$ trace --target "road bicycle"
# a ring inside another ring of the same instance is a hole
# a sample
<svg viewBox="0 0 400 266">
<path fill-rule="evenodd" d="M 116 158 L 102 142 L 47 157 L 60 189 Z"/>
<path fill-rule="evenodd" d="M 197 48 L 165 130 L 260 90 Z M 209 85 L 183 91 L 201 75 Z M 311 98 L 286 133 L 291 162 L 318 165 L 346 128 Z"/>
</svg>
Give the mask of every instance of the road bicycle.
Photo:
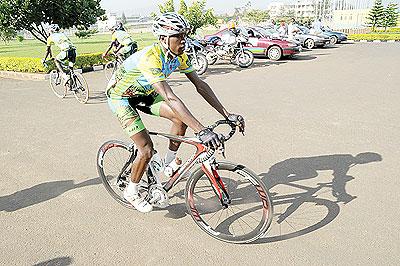
<svg viewBox="0 0 400 266">
<path fill-rule="evenodd" d="M 146 200 L 156 207 L 165 207 L 169 205 L 169 198 L 168 193 L 179 181 L 183 181 L 185 176 L 194 166 L 198 165 L 186 181 L 185 198 L 187 210 L 197 225 L 209 235 L 219 240 L 232 243 L 248 243 L 256 240 L 266 233 L 271 223 L 273 212 L 273 208 L 269 194 L 265 186 L 258 176 L 251 170 L 243 165 L 223 160 L 217 160 L 215 156 L 216 150 L 207 148 L 197 137 L 186 137 L 154 132 L 149 132 L 150 135 L 162 137 L 194 146 L 196 150 L 171 176 L 166 182 L 161 182 L 160 173 L 162 173 L 163 165 L 153 157 L 149 164 L 145 175 L 139 184 L 141 193 L 146 194 Z M 104 186 L 113 198 L 125 207 L 133 208 L 123 197 L 123 192 L 130 179 L 131 166 L 137 155 L 138 151 L 134 143 L 129 144 L 118 140 L 111 140 L 104 143 L 100 148 L 97 155 L 97 169 Z M 212 131 L 219 126 L 227 125 L 231 128 L 227 135 L 219 134 L 221 140 L 223 144 L 219 150 L 224 156 L 225 144 L 236 132 L 236 124 L 226 120 L 221 120 L 209 127 Z"/>
<path fill-rule="evenodd" d="M 108 81 L 109 81 L 119 66 L 120 65 L 122 64 L 123 60 L 118 56 L 114 56 L 113 59 L 106 63 L 105 67 L 104 65 L 104 70 L 105 76 L 107 80 Z"/>
<path fill-rule="evenodd" d="M 53 92 L 57 97 L 62 98 L 66 97 L 68 91 L 71 91 L 79 102 L 84 104 L 87 103 L 89 96 L 89 88 L 87 83 L 82 74 L 75 72 L 73 66 L 67 65 L 60 61 L 62 67 L 65 72 L 68 76 L 67 81 L 63 83 L 63 76 L 57 68 L 49 73 L 50 86 Z M 48 66 L 48 63 L 55 60 L 54 58 L 43 62 L 43 66 Z"/>
</svg>

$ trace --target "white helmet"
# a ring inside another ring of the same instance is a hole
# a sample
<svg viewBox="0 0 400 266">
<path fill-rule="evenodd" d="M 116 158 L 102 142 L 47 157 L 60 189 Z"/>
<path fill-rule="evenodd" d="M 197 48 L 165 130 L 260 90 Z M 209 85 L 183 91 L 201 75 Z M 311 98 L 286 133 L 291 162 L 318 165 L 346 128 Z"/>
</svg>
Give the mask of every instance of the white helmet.
<svg viewBox="0 0 400 266">
<path fill-rule="evenodd" d="M 60 29 L 59 25 L 57 24 L 50 24 L 49 26 L 49 30 L 54 31 L 59 31 Z"/>
<path fill-rule="evenodd" d="M 188 33 L 190 30 L 190 26 L 188 22 L 184 19 L 184 17 L 176 13 L 172 12 L 168 12 L 168 13 L 161 14 L 161 15 L 157 17 L 153 23 L 152 29 L 154 34 L 158 37 L 161 36 L 169 36 L 182 33 Z"/>
</svg>

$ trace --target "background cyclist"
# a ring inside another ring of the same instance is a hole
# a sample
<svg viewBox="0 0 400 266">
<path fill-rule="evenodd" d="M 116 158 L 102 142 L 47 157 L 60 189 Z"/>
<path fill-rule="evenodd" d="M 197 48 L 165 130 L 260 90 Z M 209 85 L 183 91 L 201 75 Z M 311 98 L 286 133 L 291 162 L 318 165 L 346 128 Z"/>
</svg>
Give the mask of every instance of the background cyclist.
<svg viewBox="0 0 400 266">
<path fill-rule="evenodd" d="M 149 114 L 169 119 L 172 123 L 170 134 L 184 135 L 188 126 L 196 132 L 203 143 L 215 149 L 221 144 L 217 135 L 209 129 L 205 127 L 194 117 L 186 106 L 174 92 L 166 81 L 168 76 L 177 69 L 184 73 L 194 86 L 199 94 L 216 110 L 225 118 L 236 123 L 244 131 L 244 120 L 240 115 L 230 114 L 222 105 L 208 84 L 200 79 L 190 64 L 187 56 L 184 52 L 186 36 L 190 29 L 189 25 L 183 17 L 175 13 L 166 13 L 159 16 L 153 23 L 153 32 L 158 38 L 159 42 L 147 47 L 127 58 L 110 80 L 107 90 L 108 103 L 112 111 L 118 118 L 125 131 L 130 137 L 138 149 L 138 155 L 132 166 L 131 180 L 124 192 L 124 198 L 138 210 L 142 212 L 150 212 L 152 207 L 138 192 L 138 184 L 154 152 L 152 141 L 137 111 L 139 110 Z M 165 157 L 166 164 L 174 160 L 179 146 L 179 142 L 170 141 L 168 151 Z"/>
<path fill-rule="evenodd" d="M 122 23 L 118 22 L 116 25 L 111 28 L 112 34 L 112 40 L 107 50 L 103 53 L 102 57 L 105 58 L 110 51 L 114 46 L 114 54 L 119 57 L 122 61 L 137 51 L 138 47 L 137 44 L 129 34 L 125 30 Z"/>
<path fill-rule="evenodd" d="M 64 33 L 60 32 L 60 27 L 56 24 L 51 24 L 49 27 L 49 31 L 50 35 L 47 39 L 47 49 L 46 54 L 43 61 L 46 61 L 48 56 L 52 57 L 51 46 L 54 44 L 62 51 L 56 56 L 54 61 L 57 68 L 62 74 L 63 79 L 65 84 L 69 79 L 68 74 L 69 69 L 63 69 L 62 62 L 69 60 L 69 66 L 72 67 L 76 61 L 76 49 L 73 44 L 70 40 Z"/>
</svg>

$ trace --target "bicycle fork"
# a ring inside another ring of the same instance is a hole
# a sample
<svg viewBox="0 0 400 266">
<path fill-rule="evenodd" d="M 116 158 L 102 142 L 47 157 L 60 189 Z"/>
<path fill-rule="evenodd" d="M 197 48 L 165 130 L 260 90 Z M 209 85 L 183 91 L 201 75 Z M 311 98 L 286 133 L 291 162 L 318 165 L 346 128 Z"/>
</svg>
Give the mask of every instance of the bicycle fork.
<svg viewBox="0 0 400 266">
<path fill-rule="evenodd" d="M 217 171 L 218 165 L 214 157 L 213 157 L 208 160 L 204 162 L 203 163 L 201 167 L 204 172 L 207 176 L 214 191 L 216 195 L 219 199 L 221 203 L 221 204 L 224 208 L 228 208 L 228 207 L 231 202 L 228 192 L 225 185 L 222 180 Z"/>
</svg>

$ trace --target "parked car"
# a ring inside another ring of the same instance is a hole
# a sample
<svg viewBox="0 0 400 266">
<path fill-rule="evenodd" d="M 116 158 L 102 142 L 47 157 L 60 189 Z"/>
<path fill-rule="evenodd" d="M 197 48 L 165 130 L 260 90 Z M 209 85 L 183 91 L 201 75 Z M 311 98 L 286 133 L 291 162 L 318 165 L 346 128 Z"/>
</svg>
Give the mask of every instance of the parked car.
<svg viewBox="0 0 400 266">
<path fill-rule="evenodd" d="M 300 32 L 295 35 L 294 38 L 299 41 L 302 45 L 302 46 L 307 48 L 310 49 L 317 47 L 322 47 L 326 46 L 330 44 L 330 40 L 329 36 L 322 33 L 318 34 L 310 34 L 310 30 L 307 27 L 303 26 L 297 26 L 300 30 Z"/>
<path fill-rule="evenodd" d="M 298 26 L 300 30 L 301 31 L 294 36 L 294 40 L 290 40 L 293 42 L 296 42 L 302 46 L 308 49 L 312 49 L 316 47 L 322 47 L 329 44 L 330 40 L 328 36 L 326 35 L 320 34 L 318 35 L 310 34 L 309 28 L 301 26 Z M 272 28 L 268 27 L 256 27 L 259 28 L 263 28 L 266 33 L 270 36 L 274 38 L 281 38 L 284 40 L 288 40 L 288 36 L 281 36 L 278 32 L 278 31 Z"/>
<path fill-rule="evenodd" d="M 240 30 L 245 32 L 248 36 L 248 44 L 244 48 L 252 52 L 256 56 L 265 56 L 274 61 L 279 60 L 284 56 L 292 56 L 300 52 L 301 48 L 298 44 L 279 39 L 272 38 L 266 35 L 258 29 L 253 27 L 241 27 Z M 207 40 L 214 36 L 221 37 L 229 29 L 224 29 L 212 35 L 206 35 L 205 38 Z"/>
<path fill-rule="evenodd" d="M 329 36 L 330 40 L 330 44 L 334 44 L 343 42 L 348 40 L 348 35 L 342 32 L 333 31 L 328 27 L 322 27 L 322 30 L 324 34 Z"/>
</svg>

